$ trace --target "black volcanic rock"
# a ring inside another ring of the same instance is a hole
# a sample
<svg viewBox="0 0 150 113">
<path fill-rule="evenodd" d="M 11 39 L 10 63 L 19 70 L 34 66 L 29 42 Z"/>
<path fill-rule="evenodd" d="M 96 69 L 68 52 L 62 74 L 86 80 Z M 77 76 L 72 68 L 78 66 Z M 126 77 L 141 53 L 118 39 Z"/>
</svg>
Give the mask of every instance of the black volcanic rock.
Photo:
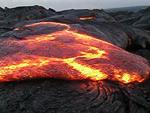
<svg viewBox="0 0 150 113">
<path fill-rule="evenodd" d="M 125 11 L 121 12 L 122 11 L 114 12 L 110 12 L 109 14 L 113 16 L 118 22 L 123 23 L 129 25 L 131 25 L 137 28 L 148 30 L 150 30 L 150 21 L 149 23 L 150 17 L 150 7 L 148 7 L 144 9 L 139 10 L 141 11 L 135 12 L 129 12 Z"/>
<path fill-rule="evenodd" d="M 73 81 L 53 80 L 34 80 L 32 81 L 15 82 L 11 83 L 0 84 L 0 107 L 1 113 L 148 113 L 150 105 L 149 99 L 150 97 L 150 92 L 148 92 L 150 84 L 149 85 L 150 82 L 146 82 L 141 85 L 142 84 L 132 84 L 123 86 L 118 86 L 117 84 L 106 81 L 95 82 L 89 81 Z"/>
<path fill-rule="evenodd" d="M 140 49 L 135 52 L 135 53 L 139 55 L 144 57 L 149 60 L 150 63 L 150 50 L 146 49 Z"/>
<path fill-rule="evenodd" d="M 40 21 L 52 21 L 61 22 L 73 24 L 78 23 L 83 23 L 87 22 L 88 23 L 95 22 L 95 21 L 99 23 L 107 22 L 105 23 L 109 22 L 112 23 L 117 21 L 114 18 L 108 14 L 103 10 L 94 9 L 94 10 L 83 9 L 77 10 L 71 9 L 73 10 L 68 10 L 57 12 L 56 13 L 56 14 L 50 17 L 48 17 Z M 79 18 L 83 18 L 86 17 L 92 17 L 91 19 L 83 20 Z"/>
<path fill-rule="evenodd" d="M 127 19 L 131 16 L 132 16 L 133 12 L 123 11 L 119 11 L 115 12 L 107 12 L 119 22 Z"/>
<path fill-rule="evenodd" d="M 74 17 L 78 19 L 81 17 L 91 17 L 89 16 L 93 17 L 92 16 L 96 18 L 92 19 L 91 18 L 91 22 L 93 19 L 93 21 L 102 22 L 116 22 L 116 20 L 106 12 L 104 10 L 92 9 L 94 10 L 82 9 L 77 10 L 71 9 L 73 10 L 67 10 L 59 12 L 58 13 L 58 14 L 63 15 L 69 15 Z"/>
<path fill-rule="evenodd" d="M 118 11 L 125 12 L 123 11 L 128 12 L 137 12 L 143 9 L 145 9 L 149 6 L 132 6 L 130 7 L 125 7 L 115 8 L 105 9 L 105 11 L 110 12 L 120 12 Z"/>
<path fill-rule="evenodd" d="M 8 9 L 10 8 L 5 9 L 5 19 L 10 20 L 14 19 L 18 21 L 28 20 L 39 19 L 48 17 L 54 15 L 55 13 L 54 11 L 45 9 L 44 7 L 38 6 L 29 6 L 31 7 L 27 6 L 29 7 L 20 7 L 12 8 Z"/>
<path fill-rule="evenodd" d="M 149 30 L 150 30 L 150 20 L 149 22 L 150 18 L 150 7 L 147 8 L 142 10 L 141 10 L 138 12 L 134 14 L 134 15 L 138 17 L 139 15 L 140 18 L 136 20 L 133 24 L 133 26 L 144 29 Z"/>
<path fill-rule="evenodd" d="M 35 5 L 37 6 L 26 6 L 22 7 L 10 8 L 4 8 L 6 9 L 0 8 L 0 34 L 4 33 L 5 32 L 10 31 L 16 23 L 28 20 L 33 20 L 40 19 L 44 18 L 49 17 L 55 14 L 55 10 L 51 9 L 50 11 L 50 9 L 48 10 L 43 7 L 39 6 Z"/>
<path fill-rule="evenodd" d="M 0 7 L 0 21 L 3 20 L 5 15 L 4 14 L 4 9 Z"/>
</svg>

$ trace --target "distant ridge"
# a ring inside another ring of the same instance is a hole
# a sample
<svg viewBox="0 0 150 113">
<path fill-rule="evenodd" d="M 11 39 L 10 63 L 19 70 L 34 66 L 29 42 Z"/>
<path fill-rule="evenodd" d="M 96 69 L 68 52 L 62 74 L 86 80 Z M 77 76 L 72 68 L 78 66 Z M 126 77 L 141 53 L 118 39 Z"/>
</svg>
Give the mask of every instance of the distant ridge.
<svg viewBox="0 0 150 113">
<path fill-rule="evenodd" d="M 146 8 L 150 6 L 130 6 L 132 7 L 127 7 L 113 8 L 105 9 L 105 11 L 110 12 L 124 11 L 134 12 L 138 12 L 138 11 Z"/>
</svg>

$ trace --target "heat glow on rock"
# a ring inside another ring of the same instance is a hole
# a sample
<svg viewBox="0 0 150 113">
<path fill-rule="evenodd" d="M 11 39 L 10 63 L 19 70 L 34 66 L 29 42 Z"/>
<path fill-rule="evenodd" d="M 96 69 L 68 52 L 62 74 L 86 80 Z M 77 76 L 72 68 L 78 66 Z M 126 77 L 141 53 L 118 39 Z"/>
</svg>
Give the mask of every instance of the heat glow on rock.
<svg viewBox="0 0 150 113">
<path fill-rule="evenodd" d="M 32 24 L 24 26 L 27 28 L 36 28 L 40 26 L 45 26 L 45 27 L 49 26 L 55 28 L 63 27 L 63 29 L 50 33 L 26 36 L 23 40 L 18 40 L 13 38 L 9 38 L 4 40 L 0 40 L 0 47 L 1 45 L 0 54 L 0 80 L 1 82 L 21 80 L 27 79 L 44 78 L 59 78 L 71 80 L 81 80 L 85 79 L 94 80 L 94 81 L 107 79 L 117 81 L 124 83 L 137 82 L 141 82 L 147 78 L 149 74 L 149 67 L 146 60 L 143 58 L 132 54 L 125 51 L 124 50 L 109 43 L 95 38 L 86 34 L 82 34 L 76 31 L 71 29 L 72 27 L 66 24 L 51 22 L 40 22 Z M 21 31 L 18 27 L 15 31 Z"/>
<path fill-rule="evenodd" d="M 93 16 L 87 16 L 85 17 L 81 17 L 78 19 L 83 20 L 92 20 L 96 18 Z"/>
</svg>

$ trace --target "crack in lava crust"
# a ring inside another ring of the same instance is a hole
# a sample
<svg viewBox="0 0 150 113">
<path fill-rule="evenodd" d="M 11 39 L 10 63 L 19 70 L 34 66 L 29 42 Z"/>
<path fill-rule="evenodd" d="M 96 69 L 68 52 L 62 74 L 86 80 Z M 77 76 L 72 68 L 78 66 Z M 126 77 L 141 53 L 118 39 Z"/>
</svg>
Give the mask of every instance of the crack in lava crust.
<svg viewBox="0 0 150 113">
<path fill-rule="evenodd" d="M 143 58 L 132 54 L 125 51 L 124 50 L 109 43 L 95 38 L 86 34 L 82 34 L 71 29 L 73 28 L 66 24 L 51 22 L 41 22 L 32 24 L 24 26 L 27 28 L 32 28 L 33 29 L 40 26 L 49 26 L 57 28 L 61 27 L 64 29 L 54 32 L 45 34 L 29 36 L 24 37 L 24 40 L 19 40 L 11 38 L 0 40 L 0 82 L 20 80 L 35 78 L 60 78 L 72 80 L 80 80 L 84 79 L 97 80 L 102 80 L 106 79 L 118 81 L 124 83 L 137 82 L 141 82 L 146 79 L 149 75 L 149 67 L 147 61 Z M 14 31 L 20 32 L 19 27 Z"/>
</svg>

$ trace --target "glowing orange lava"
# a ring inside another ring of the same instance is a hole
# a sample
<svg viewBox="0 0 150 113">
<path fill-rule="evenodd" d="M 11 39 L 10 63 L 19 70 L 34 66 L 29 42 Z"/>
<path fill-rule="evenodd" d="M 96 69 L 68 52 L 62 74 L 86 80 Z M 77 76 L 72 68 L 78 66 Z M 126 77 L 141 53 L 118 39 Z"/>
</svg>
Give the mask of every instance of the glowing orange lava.
<svg viewBox="0 0 150 113">
<path fill-rule="evenodd" d="M 81 17 L 78 19 L 83 20 L 91 20 L 95 19 L 95 16 L 84 16 L 86 17 Z"/>
<path fill-rule="evenodd" d="M 84 79 L 97 80 L 102 80 L 107 79 L 117 81 L 124 83 L 137 82 L 141 82 L 146 79 L 149 75 L 149 67 L 145 59 L 127 52 L 120 48 L 113 45 L 109 43 L 95 38 L 86 34 L 82 34 L 70 29 L 73 28 L 66 24 L 51 22 L 41 22 L 23 26 L 27 28 L 34 28 L 42 26 L 48 27 L 47 26 L 58 28 L 62 29 L 55 32 L 37 35 L 28 36 L 24 37 L 24 40 L 20 40 L 9 38 L 4 40 L 0 40 L 0 47 L 1 45 L 0 54 L 1 52 L 0 59 L 0 82 L 20 80 L 35 78 L 60 78 L 72 80 L 80 80 Z M 19 28 L 17 30 L 19 33 Z M 8 53 L 8 55 L 4 53 Z"/>
</svg>

